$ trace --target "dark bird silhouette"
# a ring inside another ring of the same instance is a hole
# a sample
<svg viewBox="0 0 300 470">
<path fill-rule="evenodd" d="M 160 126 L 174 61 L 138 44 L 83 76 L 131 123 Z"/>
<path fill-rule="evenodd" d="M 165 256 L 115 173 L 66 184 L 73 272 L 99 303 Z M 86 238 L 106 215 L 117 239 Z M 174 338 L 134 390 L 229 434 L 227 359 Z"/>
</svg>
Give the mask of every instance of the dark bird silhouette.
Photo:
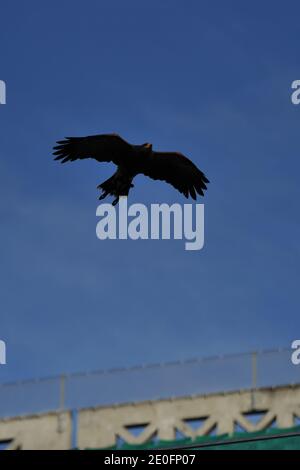
<svg viewBox="0 0 300 470">
<path fill-rule="evenodd" d="M 206 183 L 209 182 L 203 172 L 199 170 L 195 164 L 182 154 L 177 152 L 158 152 L 152 150 L 152 145 L 148 143 L 140 145 L 132 145 L 127 142 L 117 134 L 102 134 L 84 137 L 67 137 L 63 140 L 57 142 L 58 145 L 54 147 L 55 160 L 59 160 L 63 163 L 80 159 L 92 158 L 100 162 L 113 162 L 117 167 L 117 171 L 109 178 L 97 187 L 103 191 L 98 199 L 104 199 L 107 195 L 111 195 L 115 197 L 113 205 L 117 204 L 120 196 L 127 196 L 130 190 L 133 186 L 132 181 L 136 175 L 142 174 L 156 180 L 163 180 L 170 184 L 180 192 L 187 198 L 191 196 L 195 201 L 197 193 L 204 197 L 204 192 L 207 188 Z"/>
</svg>

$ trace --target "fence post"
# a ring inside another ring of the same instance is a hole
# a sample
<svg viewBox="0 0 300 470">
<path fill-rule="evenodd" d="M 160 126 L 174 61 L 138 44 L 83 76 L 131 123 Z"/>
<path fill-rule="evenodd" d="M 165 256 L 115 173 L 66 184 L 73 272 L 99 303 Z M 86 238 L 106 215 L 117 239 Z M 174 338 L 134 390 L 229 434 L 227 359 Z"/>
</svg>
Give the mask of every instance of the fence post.
<svg viewBox="0 0 300 470">
<path fill-rule="evenodd" d="M 257 352 L 253 352 L 251 355 L 251 406 L 254 411 L 255 408 L 255 394 L 257 387 Z"/>
<path fill-rule="evenodd" d="M 65 431 L 66 427 L 66 416 L 64 415 L 65 403 L 65 393 L 66 375 L 61 375 L 59 381 L 59 400 L 58 421 L 58 432 L 61 433 Z"/>
<path fill-rule="evenodd" d="M 65 387 L 66 377 L 65 375 L 61 375 L 60 380 L 60 384 L 59 401 L 59 408 L 61 412 L 64 410 L 65 406 Z"/>
</svg>

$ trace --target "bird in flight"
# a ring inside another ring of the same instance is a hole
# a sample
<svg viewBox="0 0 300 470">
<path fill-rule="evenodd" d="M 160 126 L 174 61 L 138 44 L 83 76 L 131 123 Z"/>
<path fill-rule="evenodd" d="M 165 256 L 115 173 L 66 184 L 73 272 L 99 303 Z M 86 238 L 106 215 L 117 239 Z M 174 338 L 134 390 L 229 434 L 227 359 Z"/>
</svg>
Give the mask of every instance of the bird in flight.
<svg viewBox="0 0 300 470">
<path fill-rule="evenodd" d="M 135 176 L 142 174 L 155 180 L 162 180 L 170 184 L 187 198 L 191 196 L 196 201 L 196 194 L 203 196 L 209 182 L 205 175 L 195 164 L 182 154 L 177 152 L 160 152 L 152 150 L 152 145 L 148 143 L 140 145 L 132 145 L 116 134 L 101 134 L 84 137 L 67 137 L 63 140 L 57 142 L 58 145 L 54 147 L 55 160 L 59 160 L 63 163 L 70 162 L 80 159 L 92 158 L 100 162 L 113 162 L 117 167 L 116 172 L 107 180 L 102 183 L 97 187 L 103 192 L 98 199 L 103 199 L 108 195 L 115 197 L 113 205 L 117 204 L 120 196 L 128 196 L 130 189 L 134 186 L 132 182 Z"/>
</svg>

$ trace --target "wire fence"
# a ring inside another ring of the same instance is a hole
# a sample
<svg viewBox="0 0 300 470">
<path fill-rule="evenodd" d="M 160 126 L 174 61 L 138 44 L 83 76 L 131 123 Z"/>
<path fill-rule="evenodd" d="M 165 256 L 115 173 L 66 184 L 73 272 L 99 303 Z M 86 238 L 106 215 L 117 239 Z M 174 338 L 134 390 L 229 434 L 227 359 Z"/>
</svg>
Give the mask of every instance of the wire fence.
<svg viewBox="0 0 300 470">
<path fill-rule="evenodd" d="M 129 368 L 97 371 L 12 383 L 0 384 L 0 417 L 11 417 L 53 411 L 112 405 L 207 394 L 294 384 L 300 383 L 300 366 L 293 365 L 291 359 L 292 349 L 280 349 L 274 350 L 205 358 L 199 358 L 169 363 L 140 366 Z"/>
</svg>

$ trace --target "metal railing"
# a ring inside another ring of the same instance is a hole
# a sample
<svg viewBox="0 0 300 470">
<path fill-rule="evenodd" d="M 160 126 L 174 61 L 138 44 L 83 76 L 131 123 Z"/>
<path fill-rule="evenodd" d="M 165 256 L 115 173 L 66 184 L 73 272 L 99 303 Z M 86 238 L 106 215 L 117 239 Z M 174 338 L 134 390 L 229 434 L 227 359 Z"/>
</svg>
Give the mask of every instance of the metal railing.
<svg viewBox="0 0 300 470">
<path fill-rule="evenodd" d="M 273 350 L 204 358 L 199 358 L 169 363 L 153 364 L 128 368 L 95 371 L 12 383 L 0 384 L 0 417 L 18 416 L 53 411 L 139 402 L 199 395 L 278 386 L 300 383 L 300 366 L 293 365 L 291 361 L 292 349 L 279 349 Z"/>
</svg>

